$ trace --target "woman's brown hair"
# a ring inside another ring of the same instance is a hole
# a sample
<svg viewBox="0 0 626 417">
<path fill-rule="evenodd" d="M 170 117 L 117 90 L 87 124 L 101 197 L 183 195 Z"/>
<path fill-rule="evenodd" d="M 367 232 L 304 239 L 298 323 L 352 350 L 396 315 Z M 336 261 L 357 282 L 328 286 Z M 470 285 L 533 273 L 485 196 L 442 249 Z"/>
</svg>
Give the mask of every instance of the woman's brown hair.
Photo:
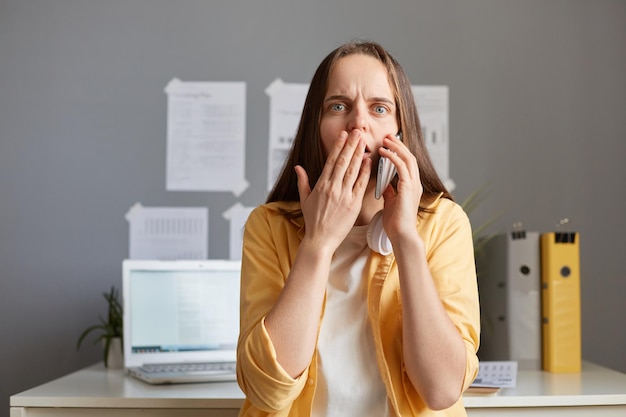
<svg viewBox="0 0 626 417">
<path fill-rule="evenodd" d="M 431 161 L 424 141 L 410 82 L 398 62 L 380 45 L 374 42 L 356 41 L 342 45 L 333 51 L 321 62 L 312 79 L 303 109 L 302 114 L 295 138 L 287 160 L 275 185 L 265 202 L 286 201 L 299 201 L 297 178 L 294 167 L 299 164 L 307 171 L 311 188 L 314 187 L 321 174 L 325 162 L 325 158 L 320 138 L 320 124 L 323 102 L 327 91 L 329 75 L 337 61 L 346 56 L 353 54 L 361 54 L 373 57 L 381 62 L 387 70 L 390 84 L 396 101 L 398 124 L 402 132 L 402 139 L 411 152 L 416 156 L 424 195 L 430 195 L 442 193 L 445 198 L 453 199 L 437 174 Z"/>
</svg>

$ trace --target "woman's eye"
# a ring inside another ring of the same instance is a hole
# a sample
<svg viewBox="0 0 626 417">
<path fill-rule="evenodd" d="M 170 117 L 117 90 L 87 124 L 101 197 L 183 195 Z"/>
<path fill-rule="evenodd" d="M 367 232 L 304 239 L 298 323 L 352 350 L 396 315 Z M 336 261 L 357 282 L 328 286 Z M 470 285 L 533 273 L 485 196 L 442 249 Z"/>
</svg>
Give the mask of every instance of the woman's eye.
<svg viewBox="0 0 626 417">
<path fill-rule="evenodd" d="M 332 105 L 331 108 L 334 111 L 343 111 L 345 108 L 346 107 L 342 104 L 340 103 L 336 103 Z"/>
<path fill-rule="evenodd" d="M 374 112 L 378 114 L 384 114 L 388 111 L 387 110 L 385 106 L 375 106 L 374 108 Z"/>
</svg>

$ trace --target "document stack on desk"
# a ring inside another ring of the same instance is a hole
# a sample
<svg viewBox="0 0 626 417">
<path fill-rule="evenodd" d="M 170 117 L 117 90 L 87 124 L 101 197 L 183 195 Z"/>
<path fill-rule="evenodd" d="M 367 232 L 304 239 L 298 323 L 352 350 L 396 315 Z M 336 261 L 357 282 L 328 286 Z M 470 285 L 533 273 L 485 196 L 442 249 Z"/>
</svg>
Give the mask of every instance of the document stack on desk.
<svg viewBox="0 0 626 417">
<path fill-rule="evenodd" d="M 516 361 L 480 361 L 478 375 L 465 394 L 497 394 L 501 388 L 510 388 L 515 387 L 517 378 L 517 369 L 518 365 Z"/>
</svg>

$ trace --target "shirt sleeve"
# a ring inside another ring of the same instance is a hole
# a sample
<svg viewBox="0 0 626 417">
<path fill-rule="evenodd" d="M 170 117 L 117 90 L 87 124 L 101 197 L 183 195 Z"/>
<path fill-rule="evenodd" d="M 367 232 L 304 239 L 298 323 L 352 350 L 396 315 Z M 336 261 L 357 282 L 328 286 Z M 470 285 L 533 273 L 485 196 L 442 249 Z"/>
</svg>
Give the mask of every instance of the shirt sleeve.
<svg viewBox="0 0 626 417">
<path fill-rule="evenodd" d="M 463 339 L 466 349 L 467 356 L 466 367 L 462 391 L 466 390 L 473 381 L 478 371 L 478 362 L 477 353 L 480 335 L 480 311 L 472 233 L 470 222 L 466 214 L 458 204 L 446 199 L 442 199 L 437 211 L 436 219 L 430 232 L 432 243 L 427 254 L 429 266 L 444 307 Z"/>
<path fill-rule="evenodd" d="M 281 216 L 261 206 L 253 210 L 246 223 L 243 239 L 240 308 L 240 332 L 237 350 L 237 373 L 239 385 L 252 405 L 264 411 L 271 412 L 288 408 L 302 390 L 307 379 L 307 370 L 295 380 L 289 376 L 276 360 L 276 353 L 264 324 L 265 317 L 277 300 L 283 288 L 290 266 L 289 255 L 288 238 L 275 238 L 276 234 L 282 232 L 271 229 L 272 216 Z"/>
</svg>

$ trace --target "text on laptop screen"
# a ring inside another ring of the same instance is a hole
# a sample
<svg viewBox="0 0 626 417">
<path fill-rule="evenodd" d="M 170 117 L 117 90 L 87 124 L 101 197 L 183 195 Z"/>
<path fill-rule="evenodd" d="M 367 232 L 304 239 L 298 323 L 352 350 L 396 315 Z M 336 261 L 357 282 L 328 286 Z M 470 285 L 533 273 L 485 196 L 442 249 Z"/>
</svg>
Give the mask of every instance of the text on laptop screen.
<svg viewBox="0 0 626 417">
<path fill-rule="evenodd" d="M 235 349 L 239 328 L 239 271 L 220 270 L 203 271 L 191 270 L 162 271 L 136 270 L 131 272 L 129 297 L 131 336 L 130 345 L 132 353 L 183 352 L 214 350 Z"/>
</svg>

